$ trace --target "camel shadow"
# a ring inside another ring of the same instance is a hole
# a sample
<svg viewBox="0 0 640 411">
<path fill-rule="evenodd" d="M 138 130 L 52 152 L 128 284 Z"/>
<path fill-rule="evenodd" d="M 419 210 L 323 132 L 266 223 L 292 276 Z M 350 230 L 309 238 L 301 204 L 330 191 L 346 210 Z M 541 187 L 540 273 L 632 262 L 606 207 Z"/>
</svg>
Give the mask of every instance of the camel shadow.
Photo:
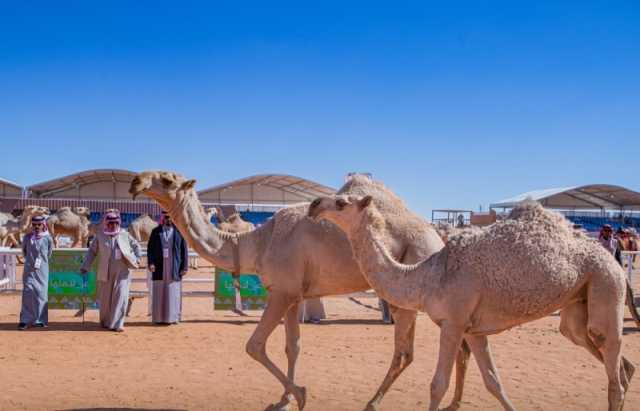
<svg viewBox="0 0 640 411">
<path fill-rule="evenodd" d="M 13 323 L 0 323 L 0 331 L 13 331 L 26 333 L 31 332 L 40 332 L 63 331 L 69 331 L 73 332 L 84 331 L 92 331 L 107 332 L 108 330 L 101 327 L 99 323 L 91 322 L 85 322 L 84 324 L 80 322 L 57 322 L 49 323 L 48 327 L 44 328 L 34 327 L 30 327 L 25 330 L 18 330 L 18 324 L 11 322 Z"/>
<path fill-rule="evenodd" d="M 154 409 L 146 408 L 74 408 L 72 409 L 61 409 L 56 411 L 188 411 L 185 409 L 181 409 L 157 408 L 159 409 L 153 408 Z"/>
</svg>

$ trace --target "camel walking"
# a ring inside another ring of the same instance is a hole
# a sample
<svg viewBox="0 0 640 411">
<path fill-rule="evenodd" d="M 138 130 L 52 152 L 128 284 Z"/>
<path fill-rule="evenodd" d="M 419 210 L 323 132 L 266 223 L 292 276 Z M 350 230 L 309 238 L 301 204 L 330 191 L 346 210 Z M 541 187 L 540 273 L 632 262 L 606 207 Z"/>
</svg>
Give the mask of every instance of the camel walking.
<svg viewBox="0 0 640 411">
<path fill-rule="evenodd" d="M 134 196 L 143 194 L 153 199 L 170 214 L 174 222 L 189 244 L 198 254 L 222 269 L 258 274 L 269 293 L 268 304 L 256 329 L 246 346 L 248 354 L 267 368 L 282 384 L 285 391 L 279 403 L 273 405 L 271 409 L 285 409 L 294 396 L 300 409 L 304 408 L 306 400 L 306 389 L 295 384 L 295 368 L 300 349 L 300 330 L 297 316 L 299 304 L 303 299 L 352 293 L 370 288 L 355 260 L 346 237 L 339 229 L 329 222 L 315 222 L 307 217 L 308 204 L 285 208 L 261 226 L 248 232 L 233 234 L 223 232 L 210 223 L 194 189 L 195 182 L 174 173 L 161 171 L 148 171 L 139 174 L 132 181 L 129 192 Z M 397 210 L 397 238 L 390 247 L 393 258 L 407 262 L 416 262 L 428 257 L 441 249 L 444 245 L 431 226 L 421 218 L 398 209 L 396 197 L 387 195 L 367 178 L 353 178 L 340 191 L 358 194 L 376 194 L 379 207 Z M 392 307 L 395 322 L 395 347 L 392 361 L 387 374 L 366 409 L 373 410 L 394 381 L 412 361 L 416 310 Z M 288 365 L 286 374 L 269 359 L 265 350 L 268 338 L 284 317 Z"/>
<path fill-rule="evenodd" d="M 622 410 L 625 394 L 635 368 L 621 353 L 624 302 L 626 286 L 625 274 L 614 258 L 595 241 L 572 229 L 563 217 L 535 203 L 522 204 L 513 209 L 508 219 L 497 223 L 484 230 L 453 236 L 442 250 L 419 264 L 407 265 L 395 261 L 388 249 L 389 223 L 378 210 L 371 196 L 337 196 L 317 199 L 310 205 L 309 214 L 312 218 L 332 221 L 347 234 L 357 261 L 369 282 L 381 296 L 397 306 L 426 312 L 441 329 L 439 355 L 436 369 L 431 385 L 431 399 L 429 410 L 436 411 L 448 387 L 454 362 L 463 339 L 467 342 L 478 364 L 487 390 L 498 399 L 506 410 L 515 410 L 503 389 L 491 353 L 487 336 L 548 315 L 561 309 L 560 332 L 575 344 L 583 347 L 604 364 L 608 379 L 608 399 L 610 411 Z"/>
</svg>

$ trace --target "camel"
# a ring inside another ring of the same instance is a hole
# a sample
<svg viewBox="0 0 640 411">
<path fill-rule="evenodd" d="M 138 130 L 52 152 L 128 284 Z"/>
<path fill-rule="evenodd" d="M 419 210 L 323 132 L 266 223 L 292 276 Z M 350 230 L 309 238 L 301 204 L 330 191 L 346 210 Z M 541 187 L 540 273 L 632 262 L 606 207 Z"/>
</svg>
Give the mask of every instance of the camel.
<svg viewBox="0 0 640 411">
<path fill-rule="evenodd" d="M 69 207 L 63 207 L 57 210 L 55 214 L 51 215 L 47 221 L 50 233 L 54 241 L 56 247 L 58 247 L 58 235 L 67 235 L 73 238 L 72 247 L 81 247 L 86 244 L 89 233 L 90 219 L 89 221 L 90 212 L 88 208 L 84 207 L 75 207 L 73 210 Z"/>
<path fill-rule="evenodd" d="M 239 233 L 253 230 L 256 227 L 253 223 L 243 220 L 239 212 L 235 212 L 228 217 L 225 217 L 223 212 L 220 207 L 213 207 L 209 210 L 213 209 L 216 212 L 212 215 L 216 215 L 219 221 L 218 228 L 223 231 L 234 233 Z"/>
<path fill-rule="evenodd" d="M 269 293 L 268 304 L 258 325 L 246 346 L 247 353 L 264 366 L 280 381 L 285 391 L 279 403 L 272 405 L 270 409 L 285 409 L 294 397 L 300 410 L 306 404 L 306 389 L 295 384 L 295 366 L 300 349 L 299 344 L 300 331 L 297 315 L 300 302 L 304 299 L 363 291 L 370 288 L 354 258 L 345 235 L 331 223 L 314 221 L 306 217 L 309 205 L 303 204 L 282 209 L 263 225 L 251 231 L 237 234 L 225 233 L 210 224 L 194 190 L 195 180 L 188 180 L 175 173 L 160 171 L 145 171 L 134 177 L 129 190 L 133 197 L 143 194 L 153 199 L 170 214 L 177 227 L 198 254 L 222 269 L 258 274 Z M 398 214 L 397 239 L 390 252 L 400 261 L 417 262 L 440 250 L 444 245 L 431 226 L 422 219 L 408 212 Z M 412 361 L 416 310 L 392 307 L 395 323 L 395 349 L 389 370 L 378 390 L 366 407 L 372 411 L 396 379 Z M 286 375 L 267 357 L 266 341 L 284 316 L 288 366 Z M 379 207 L 395 208 L 397 200 L 368 179 L 354 177 L 339 191 L 360 194 L 377 194 Z M 412 230 L 422 233 L 418 238 L 402 234 Z"/>
<path fill-rule="evenodd" d="M 506 410 L 515 410 L 503 389 L 490 352 L 487 336 L 548 315 L 561 309 L 560 332 L 575 344 L 583 347 L 605 365 L 608 381 L 609 411 L 622 411 L 624 397 L 635 368 L 621 353 L 623 314 L 626 283 L 624 271 L 606 250 L 587 236 L 572 229 L 565 218 L 530 201 L 515 207 L 508 218 L 485 229 L 452 237 L 443 249 L 420 263 L 408 265 L 397 262 L 388 250 L 389 222 L 378 209 L 371 196 L 337 196 L 316 199 L 309 208 L 311 218 L 331 221 L 346 233 L 357 261 L 369 282 L 381 296 L 397 306 L 426 312 L 440 328 L 440 347 L 437 367 L 431 385 L 431 399 L 429 410 L 436 411 L 448 387 L 454 361 L 463 339 L 467 342 L 478 364 L 487 390 L 499 400 Z"/>
<path fill-rule="evenodd" d="M 158 226 L 158 222 L 156 221 L 147 214 L 143 214 L 136 218 L 127 228 L 129 232 L 137 241 L 142 242 L 148 242 L 151 232 L 154 228 Z"/>
<path fill-rule="evenodd" d="M 34 205 L 30 205 L 25 207 L 22 214 L 19 219 L 14 219 L 16 218 L 9 219 L 6 214 L 3 216 L 4 224 L 0 224 L 0 246 L 4 247 L 8 242 L 18 246 L 20 243 L 21 235 L 27 232 L 31 221 L 31 217 L 35 215 L 46 215 L 50 212 L 48 208 Z"/>
</svg>

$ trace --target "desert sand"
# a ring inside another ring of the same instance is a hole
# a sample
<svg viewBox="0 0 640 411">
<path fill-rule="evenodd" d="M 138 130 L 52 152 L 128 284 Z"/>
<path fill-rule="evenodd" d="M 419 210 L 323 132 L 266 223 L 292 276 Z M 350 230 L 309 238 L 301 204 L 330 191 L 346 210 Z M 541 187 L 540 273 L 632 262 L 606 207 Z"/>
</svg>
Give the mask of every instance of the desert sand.
<svg viewBox="0 0 640 411">
<path fill-rule="evenodd" d="M 260 311 L 251 311 L 249 317 L 240 317 L 228 311 L 213 311 L 213 298 L 184 298 L 183 303 L 183 323 L 162 328 L 149 323 L 146 297 L 136 300 L 126 326 L 126 332 L 121 334 L 101 330 L 97 324 L 97 311 L 88 311 L 84 323 L 71 311 L 51 309 L 49 328 L 16 331 L 20 304 L 20 294 L 0 294 L 0 410 L 261 410 L 281 397 L 282 388 L 269 373 L 245 353 L 244 346 L 259 319 Z M 325 298 L 328 319 L 318 325 L 302 324 L 302 344 L 297 381 L 308 388 L 307 410 L 362 410 L 386 373 L 393 349 L 393 326 L 381 324 L 379 312 L 342 297 Z M 551 316 L 489 338 L 505 386 L 518 410 L 602 410 L 607 408 L 606 378 L 603 367 L 584 350 L 572 344 L 558 332 L 559 316 Z M 425 314 L 419 314 L 417 324 L 415 361 L 397 381 L 383 401 L 381 410 L 425 410 L 429 400 L 429 384 L 435 365 L 438 346 L 438 330 Z M 476 366 L 472 359 L 468 375 L 462 410 L 501 410 L 500 405 L 484 388 Z M 626 313 L 623 353 L 640 369 L 640 334 Z M 276 329 L 268 347 L 270 355 L 281 367 L 286 368 L 283 326 Z M 640 376 L 632 381 L 625 405 L 625 410 L 640 410 Z M 361 293 L 355 299 L 370 306 L 377 306 L 377 299 L 371 294 Z M 189 275 L 196 277 L 211 277 L 213 270 L 205 267 Z M 453 380 L 445 404 L 452 397 Z"/>
</svg>

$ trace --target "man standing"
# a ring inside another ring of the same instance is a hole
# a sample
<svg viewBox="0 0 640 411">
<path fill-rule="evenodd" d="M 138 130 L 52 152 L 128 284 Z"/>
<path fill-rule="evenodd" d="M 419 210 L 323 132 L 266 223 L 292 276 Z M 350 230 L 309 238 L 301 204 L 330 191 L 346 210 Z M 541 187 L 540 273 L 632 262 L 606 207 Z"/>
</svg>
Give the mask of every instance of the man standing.
<svg viewBox="0 0 640 411">
<path fill-rule="evenodd" d="M 103 230 L 98 230 L 95 237 L 91 243 L 86 255 L 81 270 L 83 274 L 87 273 L 95 258 L 98 257 L 97 280 L 98 297 L 100 316 L 100 320 L 102 327 L 119 332 L 123 332 L 129 294 L 130 276 L 130 268 L 137 268 L 140 257 L 140 250 L 138 242 L 125 230 L 121 230 L 121 220 L 119 214 L 111 212 L 105 215 Z"/>
<path fill-rule="evenodd" d="M 599 236 L 599 241 L 601 245 L 611 253 L 621 266 L 622 264 L 621 254 L 618 241 L 613 235 L 613 231 L 612 226 L 608 224 L 604 224 L 601 228 Z"/>
<path fill-rule="evenodd" d="M 32 216 L 31 222 L 32 232 L 23 239 L 22 249 L 25 260 L 24 264 L 23 279 L 22 304 L 18 329 L 23 330 L 32 325 L 39 327 L 46 327 L 48 323 L 48 292 L 49 262 L 53 249 L 53 240 L 47 231 L 44 215 Z"/>
<path fill-rule="evenodd" d="M 152 273 L 153 286 L 152 293 L 152 322 L 158 324 L 177 324 L 181 318 L 181 299 L 182 285 L 181 280 L 188 270 L 188 247 L 186 242 L 172 222 L 170 215 L 163 211 L 161 217 L 161 222 L 159 226 L 153 229 L 149 239 L 147 253 L 149 271 Z"/>
</svg>

